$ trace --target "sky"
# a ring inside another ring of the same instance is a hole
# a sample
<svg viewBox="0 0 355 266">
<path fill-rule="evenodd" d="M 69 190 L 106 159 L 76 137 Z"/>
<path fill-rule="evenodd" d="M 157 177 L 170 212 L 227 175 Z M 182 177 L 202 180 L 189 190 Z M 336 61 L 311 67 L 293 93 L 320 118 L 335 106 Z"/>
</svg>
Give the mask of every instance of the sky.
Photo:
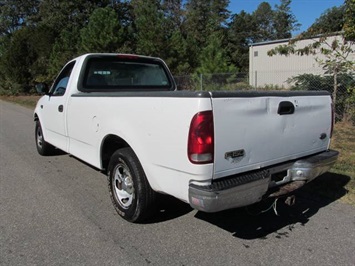
<svg viewBox="0 0 355 266">
<path fill-rule="evenodd" d="M 339 6 L 343 4 L 345 0 L 292 0 L 291 5 L 291 9 L 296 18 L 301 25 L 300 29 L 291 34 L 296 35 L 308 29 L 322 13 L 327 9 L 335 6 Z M 243 10 L 248 13 L 252 13 L 258 6 L 262 2 L 268 2 L 274 10 L 275 5 L 280 4 L 280 0 L 274 0 L 268 1 L 264 0 L 230 0 L 229 10 L 231 11 L 231 14 L 236 14 Z"/>
</svg>

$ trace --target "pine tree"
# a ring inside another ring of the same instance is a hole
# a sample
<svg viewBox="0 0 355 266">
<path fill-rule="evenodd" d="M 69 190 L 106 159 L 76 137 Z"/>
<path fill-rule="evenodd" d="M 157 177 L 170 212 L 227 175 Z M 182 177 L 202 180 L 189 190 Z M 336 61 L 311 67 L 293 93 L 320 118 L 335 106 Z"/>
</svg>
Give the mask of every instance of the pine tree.
<svg viewBox="0 0 355 266">
<path fill-rule="evenodd" d="M 252 38 L 254 43 L 255 42 L 259 42 L 271 40 L 274 38 L 275 34 L 275 29 L 273 24 L 274 12 L 271 7 L 269 3 L 265 2 L 262 2 L 252 14 L 254 27 L 255 27 L 254 32 Z"/>
<path fill-rule="evenodd" d="M 252 40 L 254 28 L 252 21 L 252 16 L 244 11 L 239 12 L 241 13 L 233 15 L 233 16 L 228 28 L 228 40 L 227 49 L 229 57 L 232 63 L 242 72 L 247 72 L 249 67 L 249 46 Z"/>
<path fill-rule="evenodd" d="M 164 31 L 164 20 L 163 11 L 159 0 L 132 0 L 131 4 L 133 8 L 134 20 L 134 25 L 133 25 L 135 33 L 136 51 L 139 54 L 162 57 L 162 53 L 164 46 L 165 37 L 163 33 Z"/>
<path fill-rule="evenodd" d="M 88 25 L 82 29 L 80 34 L 81 40 L 81 51 L 86 52 L 118 52 L 120 48 L 124 41 L 123 30 L 119 22 L 118 17 L 115 11 L 110 7 L 102 8 L 95 9 L 91 16 L 90 16 Z"/>
<path fill-rule="evenodd" d="M 182 4 L 182 0 L 165 0 L 162 4 L 164 15 L 165 20 L 164 27 L 164 32 L 166 36 L 165 46 L 164 53 L 164 59 L 168 65 L 173 74 L 186 74 L 190 72 L 190 66 L 188 63 L 187 42 L 185 38 L 182 33 L 182 27 L 184 19 Z"/>
<path fill-rule="evenodd" d="M 229 2 L 228 0 L 219 1 L 215 0 L 204 1 L 202 0 L 188 0 L 186 3 L 186 19 L 183 32 L 186 37 L 188 48 L 189 46 L 189 63 L 193 69 L 199 65 L 199 57 L 201 50 L 208 45 L 208 38 L 213 34 L 217 32 L 222 35 L 224 32 L 223 27 L 227 24 L 227 20 L 229 17 L 229 12 L 227 9 Z"/>
<path fill-rule="evenodd" d="M 199 74 L 206 74 L 227 73 L 231 73 L 236 71 L 235 67 L 228 63 L 228 58 L 225 50 L 222 46 L 221 36 L 217 33 L 214 33 L 208 37 L 208 45 L 201 51 L 200 58 L 200 65 L 196 71 Z"/>
<path fill-rule="evenodd" d="M 273 24 L 275 30 L 275 34 L 274 39 L 279 39 L 290 38 L 292 35 L 292 31 L 295 30 L 299 29 L 300 24 L 297 21 L 291 10 L 290 5 L 292 1 L 290 0 L 282 0 L 280 1 L 280 5 L 276 5 L 276 10 L 274 11 Z"/>
<path fill-rule="evenodd" d="M 80 40 L 80 29 L 76 27 L 71 28 L 63 30 L 57 38 L 54 44 L 50 55 L 50 59 L 48 67 L 48 80 L 53 80 L 63 66 L 67 62 L 74 57 L 75 57 L 83 53 L 79 50 Z"/>
</svg>

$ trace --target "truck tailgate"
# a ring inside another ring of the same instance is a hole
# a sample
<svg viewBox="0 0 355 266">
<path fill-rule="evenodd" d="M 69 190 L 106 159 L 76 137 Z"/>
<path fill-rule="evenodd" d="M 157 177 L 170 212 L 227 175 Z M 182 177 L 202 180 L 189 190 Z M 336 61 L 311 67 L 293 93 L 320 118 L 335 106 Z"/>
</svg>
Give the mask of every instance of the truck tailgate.
<svg viewBox="0 0 355 266">
<path fill-rule="evenodd" d="M 328 148 L 331 131 L 331 98 L 327 92 L 271 92 L 267 93 L 249 92 L 212 92 L 211 99 L 213 108 L 215 137 L 214 178 L 215 179 L 247 171 L 254 170 L 324 151 Z"/>
</svg>

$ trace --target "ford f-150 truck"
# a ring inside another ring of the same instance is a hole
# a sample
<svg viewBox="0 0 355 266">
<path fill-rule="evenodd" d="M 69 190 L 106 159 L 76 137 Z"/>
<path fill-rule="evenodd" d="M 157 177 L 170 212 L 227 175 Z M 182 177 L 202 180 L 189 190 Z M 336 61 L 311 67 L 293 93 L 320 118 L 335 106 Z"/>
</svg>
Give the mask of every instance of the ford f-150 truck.
<svg viewBox="0 0 355 266">
<path fill-rule="evenodd" d="M 45 94 L 38 102 L 34 112 L 36 146 L 40 155 L 49 155 L 58 148 L 107 173 L 110 195 L 116 211 L 125 219 L 131 222 L 138 222 L 148 218 L 154 209 L 157 193 L 168 194 L 190 204 L 193 208 L 206 212 L 214 212 L 249 205 L 270 197 L 279 197 L 305 184 L 330 169 L 338 157 L 338 152 L 329 150 L 333 122 L 332 113 L 332 101 L 329 93 L 322 91 L 280 91 L 276 92 L 240 91 L 179 91 L 167 66 L 161 59 L 150 57 L 126 54 L 86 54 L 72 60 L 65 65 L 50 88 L 39 83 L 36 90 Z"/>
</svg>

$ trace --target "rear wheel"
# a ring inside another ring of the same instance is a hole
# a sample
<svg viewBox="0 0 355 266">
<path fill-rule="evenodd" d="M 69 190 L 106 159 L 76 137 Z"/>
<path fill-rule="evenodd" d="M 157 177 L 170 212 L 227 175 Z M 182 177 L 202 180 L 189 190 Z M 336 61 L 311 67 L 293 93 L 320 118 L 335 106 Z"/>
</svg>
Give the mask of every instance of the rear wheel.
<svg viewBox="0 0 355 266">
<path fill-rule="evenodd" d="M 44 156 L 53 155 L 54 153 L 55 147 L 50 144 L 46 142 L 44 138 L 43 133 L 40 122 L 38 121 L 36 121 L 35 132 L 35 137 L 37 150 L 40 155 Z"/>
<path fill-rule="evenodd" d="M 119 214 L 121 216 L 128 221 L 133 222 L 140 222 L 145 220 L 151 216 L 154 212 L 154 204 L 156 196 L 156 192 L 153 191 L 148 182 L 142 167 L 137 157 L 131 148 L 124 148 L 116 151 L 111 158 L 108 169 L 108 183 L 111 199 L 116 210 Z"/>
</svg>

